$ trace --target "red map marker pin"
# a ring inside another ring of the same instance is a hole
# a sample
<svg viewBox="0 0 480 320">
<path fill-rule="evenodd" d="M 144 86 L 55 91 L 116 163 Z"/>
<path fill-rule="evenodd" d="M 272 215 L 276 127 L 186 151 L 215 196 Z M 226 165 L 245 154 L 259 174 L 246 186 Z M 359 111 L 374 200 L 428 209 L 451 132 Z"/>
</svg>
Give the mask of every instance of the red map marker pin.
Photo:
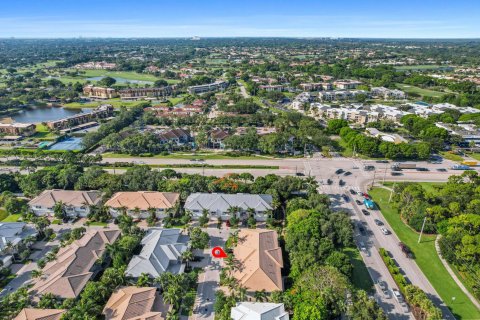
<svg viewBox="0 0 480 320">
<path fill-rule="evenodd" d="M 227 256 L 227 255 L 223 249 L 221 247 L 217 246 L 212 249 L 212 256 L 216 258 L 226 258 Z"/>
</svg>

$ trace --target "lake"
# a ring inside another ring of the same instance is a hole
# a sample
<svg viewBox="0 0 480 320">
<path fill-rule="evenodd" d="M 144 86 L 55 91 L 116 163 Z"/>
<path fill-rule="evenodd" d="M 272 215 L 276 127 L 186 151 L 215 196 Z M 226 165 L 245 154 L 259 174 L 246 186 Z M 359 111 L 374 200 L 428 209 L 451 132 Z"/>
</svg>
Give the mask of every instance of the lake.
<svg viewBox="0 0 480 320">
<path fill-rule="evenodd" d="M 113 77 L 113 79 L 115 79 L 117 83 L 123 83 L 142 84 L 153 84 L 153 82 L 151 81 L 135 80 L 127 79 L 119 77 Z M 94 77 L 86 78 L 85 80 L 95 81 L 99 81 L 105 77 L 103 76 L 96 76 L 98 77 Z"/>
<path fill-rule="evenodd" d="M 71 109 L 60 107 L 31 107 L 33 108 L 25 109 L 10 116 L 15 122 L 26 123 L 38 123 L 50 121 L 57 120 L 69 117 L 75 115 L 79 113 L 87 113 L 92 112 L 92 109 L 85 108 L 83 109 Z"/>
</svg>

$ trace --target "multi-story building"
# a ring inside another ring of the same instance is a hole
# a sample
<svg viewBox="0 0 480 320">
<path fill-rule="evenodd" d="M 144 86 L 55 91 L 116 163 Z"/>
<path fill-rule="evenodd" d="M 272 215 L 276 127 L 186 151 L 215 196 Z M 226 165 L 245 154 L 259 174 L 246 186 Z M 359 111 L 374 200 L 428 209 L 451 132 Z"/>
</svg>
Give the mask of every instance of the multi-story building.
<svg viewBox="0 0 480 320">
<path fill-rule="evenodd" d="M 216 128 L 211 131 L 210 130 L 209 136 L 208 145 L 210 148 L 217 149 L 224 149 L 225 147 L 224 141 L 226 138 L 230 136 L 229 131 L 218 128 Z"/>
<path fill-rule="evenodd" d="M 226 220 L 230 219 L 235 209 L 236 216 L 241 219 L 247 219 L 249 214 L 253 214 L 254 218 L 258 221 L 266 221 L 268 211 L 272 210 L 272 196 L 265 194 L 234 194 L 212 193 L 192 193 L 186 200 L 184 208 L 192 212 L 194 220 L 202 216 L 204 210 L 207 210 L 210 217 L 213 218 L 221 218 L 222 220 Z"/>
<path fill-rule="evenodd" d="M 231 308 L 231 319 L 234 320 L 289 320 L 289 314 L 285 311 L 284 304 L 278 303 L 249 302 L 237 302 L 236 306 Z"/>
<path fill-rule="evenodd" d="M 394 99 L 398 100 L 406 98 L 406 94 L 402 91 L 397 89 L 390 89 L 383 87 L 373 87 L 370 91 L 371 95 L 375 97 L 382 98 L 386 100 Z"/>
<path fill-rule="evenodd" d="M 97 121 L 111 116 L 114 109 L 112 105 L 108 104 L 105 104 L 98 107 L 90 112 L 86 113 L 82 113 L 66 118 L 47 122 L 48 127 L 53 130 L 60 130 L 74 127 L 79 125 Z"/>
<path fill-rule="evenodd" d="M 175 90 L 175 86 L 163 86 L 165 87 L 149 88 L 131 88 L 119 90 L 119 94 L 121 99 L 126 100 L 134 100 L 150 98 L 163 98 L 171 96 Z"/>
<path fill-rule="evenodd" d="M 167 215 L 167 210 L 173 208 L 179 199 L 179 193 L 167 192 L 139 191 L 137 192 L 119 192 L 114 194 L 112 198 L 108 200 L 105 204 L 109 209 L 110 214 L 114 217 L 116 217 L 124 212 L 130 216 L 143 219 L 148 218 L 153 210 L 157 218 L 163 218 Z"/>
<path fill-rule="evenodd" d="M 228 82 L 224 81 L 216 81 L 216 82 L 208 84 L 199 85 L 187 87 L 189 88 L 187 89 L 190 94 L 199 94 L 207 92 L 223 90 L 227 88 L 228 86 Z"/>
<path fill-rule="evenodd" d="M 35 133 L 36 126 L 34 124 L 24 123 L 14 123 L 8 124 L 0 123 L 0 133 L 3 134 L 13 136 L 29 136 Z"/>
<path fill-rule="evenodd" d="M 117 91 L 115 89 L 106 87 L 99 87 L 91 85 L 88 85 L 83 87 L 83 95 L 91 98 L 100 99 L 110 99 L 118 97 Z"/>
<path fill-rule="evenodd" d="M 61 202 L 64 207 L 65 215 L 72 217 L 85 217 L 89 214 L 91 205 L 98 205 L 101 201 L 102 193 L 99 191 L 82 191 L 62 190 L 55 189 L 51 190 L 46 190 L 32 200 L 30 200 L 28 204 L 31 211 L 38 216 L 54 216 L 54 208 L 57 203 Z"/>
<path fill-rule="evenodd" d="M 79 69 L 102 70 L 109 70 L 114 69 L 118 66 L 114 63 L 110 63 L 103 61 L 101 62 L 91 62 L 81 63 L 74 66 L 74 68 Z"/>
<path fill-rule="evenodd" d="M 344 90 L 348 90 L 355 89 L 362 83 L 360 81 L 352 80 L 338 80 L 333 82 L 336 88 Z"/>
<path fill-rule="evenodd" d="M 259 88 L 260 90 L 264 90 L 268 92 L 280 92 L 287 91 L 288 89 L 288 87 L 284 85 L 260 85 Z"/>
</svg>

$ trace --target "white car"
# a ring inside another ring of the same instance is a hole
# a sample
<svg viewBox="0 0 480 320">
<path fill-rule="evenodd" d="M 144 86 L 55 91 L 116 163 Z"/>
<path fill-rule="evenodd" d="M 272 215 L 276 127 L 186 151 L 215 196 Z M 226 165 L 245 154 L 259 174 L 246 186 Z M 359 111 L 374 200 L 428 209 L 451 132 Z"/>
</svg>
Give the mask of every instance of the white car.
<svg viewBox="0 0 480 320">
<path fill-rule="evenodd" d="M 404 299 L 400 292 L 396 289 L 392 288 L 392 293 L 395 298 L 400 304 L 404 303 Z"/>
<path fill-rule="evenodd" d="M 390 231 L 384 227 L 381 227 L 380 229 L 383 234 L 385 235 L 389 235 L 390 233 Z"/>
</svg>

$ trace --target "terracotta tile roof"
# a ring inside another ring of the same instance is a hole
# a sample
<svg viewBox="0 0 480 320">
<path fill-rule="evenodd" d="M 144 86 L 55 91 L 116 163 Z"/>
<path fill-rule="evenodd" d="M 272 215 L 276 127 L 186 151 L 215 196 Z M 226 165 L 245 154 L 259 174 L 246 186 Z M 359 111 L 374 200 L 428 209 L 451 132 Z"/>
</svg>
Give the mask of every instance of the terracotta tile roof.
<svg viewBox="0 0 480 320">
<path fill-rule="evenodd" d="M 228 137 L 229 135 L 229 134 L 226 130 L 218 129 L 219 128 L 212 130 L 210 133 L 210 138 L 215 139 L 220 139 L 222 140 Z"/>
<path fill-rule="evenodd" d="M 104 314 L 106 320 L 164 320 L 168 311 L 169 307 L 163 303 L 163 300 L 157 291 L 157 288 L 151 287 L 137 287 L 131 286 L 120 288 L 114 292 L 108 301 L 102 313 Z"/>
<path fill-rule="evenodd" d="M 43 276 L 34 285 L 29 291 L 35 294 L 40 294 L 51 293 L 63 298 L 74 298 L 78 296 L 94 273 L 94 267 L 95 263 L 103 254 L 107 244 L 111 244 L 117 239 L 120 234 L 119 230 L 105 230 L 100 231 L 93 231 L 85 234 L 81 239 L 74 242 L 70 245 L 60 249 L 55 260 L 48 263 L 43 270 Z"/>
<path fill-rule="evenodd" d="M 36 197 L 29 202 L 29 205 L 32 206 L 53 207 L 56 202 L 62 201 L 65 205 L 70 206 L 78 207 L 92 205 L 99 203 L 101 199 L 102 193 L 99 191 L 82 191 L 60 190 L 55 189 L 53 190 L 46 190 Z"/>
<path fill-rule="evenodd" d="M 66 310 L 60 309 L 39 309 L 29 308 L 25 308 L 21 310 L 21 312 L 13 319 L 16 320 L 60 320 L 62 315 L 64 314 Z"/>
<path fill-rule="evenodd" d="M 283 268 L 283 261 L 281 249 L 278 244 L 278 237 L 276 231 L 272 230 L 250 229 L 243 229 L 238 233 L 239 240 L 237 245 L 233 251 L 234 257 L 240 262 L 241 268 L 232 275 L 241 282 L 240 283 L 250 291 L 259 291 L 263 289 L 269 292 L 277 290 L 283 290 L 283 282 L 281 274 L 281 268 Z"/>
<path fill-rule="evenodd" d="M 104 205 L 113 208 L 120 208 L 125 207 L 129 210 L 134 210 L 132 209 L 138 208 L 141 210 L 148 210 L 149 208 L 166 209 L 173 207 L 179 198 L 179 193 L 163 192 L 140 191 L 138 192 L 118 192 L 110 199 Z"/>
</svg>

